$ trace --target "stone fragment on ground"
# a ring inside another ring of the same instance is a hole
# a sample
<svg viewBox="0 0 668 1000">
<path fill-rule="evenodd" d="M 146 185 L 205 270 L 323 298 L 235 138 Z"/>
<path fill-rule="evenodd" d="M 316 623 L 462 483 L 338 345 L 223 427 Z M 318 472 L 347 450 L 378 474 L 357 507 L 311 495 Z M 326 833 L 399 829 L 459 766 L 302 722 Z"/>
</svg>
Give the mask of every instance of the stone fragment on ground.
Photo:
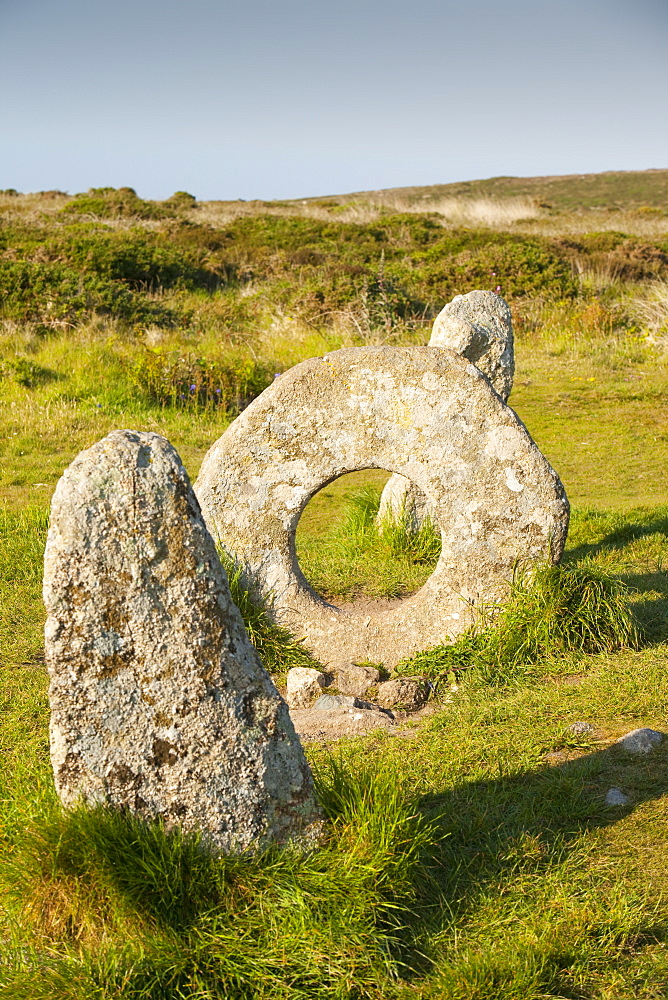
<svg viewBox="0 0 668 1000">
<path fill-rule="evenodd" d="M 46 659 L 50 677 L 51 756 L 57 790 L 65 805 L 102 803 L 201 833 L 206 843 L 221 850 L 241 849 L 299 837 L 311 840 L 321 825 L 310 772 L 285 703 L 258 659 L 230 593 L 226 577 L 183 466 L 171 445 L 158 434 L 114 431 L 75 459 L 59 482 L 54 495 L 45 558 L 44 597 L 48 615 L 45 632 Z"/>
<path fill-rule="evenodd" d="M 618 787 L 611 787 L 606 794 L 605 801 L 606 806 L 611 807 L 625 806 L 630 804 L 630 798 L 623 793 Z"/>
<path fill-rule="evenodd" d="M 365 696 L 369 689 L 377 685 L 380 679 L 380 671 L 374 667 L 363 664 L 348 663 L 340 666 L 335 673 L 335 686 L 341 693 L 360 697 Z"/>
<path fill-rule="evenodd" d="M 326 676 L 321 672 L 314 668 L 295 667 L 290 669 L 287 674 L 287 690 L 286 699 L 290 708 L 307 708 L 321 695 L 322 689 L 326 684 Z"/>
<path fill-rule="evenodd" d="M 352 695 L 332 694 L 321 694 L 312 707 L 316 711 L 324 711 L 345 709 L 360 708 L 379 711 L 378 706 Z"/>
<path fill-rule="evenodd" d="M 662 744 L 664 738 L 664 734 L 649 728 L 639 728 L 628 733 L 618 739 L 617 743 L 623 747 L 626 751 L 635 754 L 647 754 Z"/>
<path fill-rule="evenodd" d="M 429 684 L 422 678 L 406 678 L 402 677 L 392 679 L 379 684 L 376 700 L 379 707 L 387 709 L 398 708 L 408 711 L 413 711 L 419 708 L 426 702 L 429 695 Z"/>
<path fill-rule="evenodd" d="M 567 727 L 567 730 L 575 735 L 589 735 L 595 733 L 595 727 L 585 721 L 576 721 Z"/>
</svg>

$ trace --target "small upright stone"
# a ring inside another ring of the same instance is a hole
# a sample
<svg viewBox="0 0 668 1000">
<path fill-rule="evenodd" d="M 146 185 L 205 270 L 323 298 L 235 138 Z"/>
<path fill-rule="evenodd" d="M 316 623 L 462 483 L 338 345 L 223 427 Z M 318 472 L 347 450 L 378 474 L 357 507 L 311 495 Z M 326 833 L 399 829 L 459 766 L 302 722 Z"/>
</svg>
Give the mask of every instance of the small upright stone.
<svg viewBox="0 0 668 1000">
<path fill-rule="evenodd" d="M 322 689 L 326 684 L 325 675 L 320 671 L 313 668 L 296 667 L 288 670 L 286 699 L 290 708 L 308 708 L 322 693 Z"/>
<path fill-rule="evenodd" d="M 156 434 L 117 430 L 77 457 L 65 473 L 55 491 L 45 557 L 44 598 L 48 614 L 45 633 L 46 658 L 50 676 L 51 754 L 57 790 L 65 805 L 102 803 L 202 833 L 205 841 L 219 850 L 237 850 L 316 834 L 320 821 L 311 775 L 285 705 L 252 648 L 186 473 L 172 445 Z"/>
</svg>

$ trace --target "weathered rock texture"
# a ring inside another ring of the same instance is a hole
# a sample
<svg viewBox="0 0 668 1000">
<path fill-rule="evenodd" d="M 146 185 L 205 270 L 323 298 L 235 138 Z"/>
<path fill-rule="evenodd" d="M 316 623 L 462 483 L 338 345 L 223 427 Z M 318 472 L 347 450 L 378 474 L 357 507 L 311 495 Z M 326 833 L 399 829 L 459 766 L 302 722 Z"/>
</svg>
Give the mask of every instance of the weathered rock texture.
<svg viewBox="0 0 668 1000">
<path fill-rule="evenodd" d="M 349 348 L 303 362 L 279 378 L 236 419 L 206 456 L 195 488 L 208 524 L 228 552 L 244 564 L 266 595 L 272 595 L 275 616 L 300 636 L 323 663 L 384 662 L 387 667 L 427 646 L 448 642 L 471 623 L 475 603 L 504 598 L 516 564 L 560 557 L 567 527 L 569 507 L 560 481 L 512 410 L 505 405 L 477 368 L 458 354 L 439 348 Z M 311 588 L 298 567 L 295 551 L 295 530 L 302 511 L 315 492 L 344 473 L 375 467 L 401 474 L 417 484 L 428 499 L 442 537 L 442 552 L 434 573 L 420 591 L 391 610 L 377 615 L 349 613 L 324 602 Z"/>
<path fill-rule="evenodd" d="M 377 685 L 380 679 L 380 672 L 374 667 L 362 664 L 349 663 L 341 665 L 335 675 L 335 686 L 342 694 L 360 697 L 364 697 L 372 686 Z"/>
<path fill-rule="evenodd" d="M 664 734 L 650 728 L 642 728 L 631 731 L 620 738 L 617 741 L 627 752 L 635 754 L 648 754 L 661 745 L 664 738 Z"/>
<path fill-rule="evenodd" d="M 310 772 L 283 700 L 259 661 L 231 598 L 225 575 L 179 456 L 166 440 L 154 434 L 118 430 L 78 456 L 60 480 L 54 496 L 45 559 L 44 597 L 47 609 L 46 656 L 50 676 L 51 754 L 57 789 L 65 805 L 100 802 L 201 832 L 210 844 L 227 851 L 315 833 L 319 817 Z"/>
<path fill-rule="evenodd" d="M 437 346 L 453 350 L 474 364 L 484 375 L 506 403 L 512 389 L 514 374 L 514 344 L 511 311 L 504 299 L 493 292 L 478 290 L 456 297 L 445 306 L 434 321 L 429 346 Z M 383 489 L 377 522 L 381 528 L 386 521 L 400 519 L 408 532 L 417 532 L 432 513 L 424 493 L 406 478 L 394 474 Z"/>
<path fill-rule="evenodd" d="M 326 684 L 326 679 L 324 673 L 312 668 L 295 667 L 289 670 L 286 677 L 287 684 L 286 699 L 290 708 L 307 708 L 322 694 L 322 689 Z"/>
<path fill-rule="evenodd" d="M 423 678 L 395 678 L 384 682 L 378 686 L 377 702 L 380 707 L 386 709 L 399 708 L 412 711 L 422 706 L 427 700 L 429 693 L 429 686 Z"/>
<path fill-rule="evenodd" d="M 505 403 L 512 389 L 514 374 L 514 344 L 511 311 L 504 298 L 490 291 L 473 291 L 464 295 L 459 295 L 446 305 L 435 319 L 429 344 L 454 350 L 473 363 L 487 378 Z"/>
</svg>

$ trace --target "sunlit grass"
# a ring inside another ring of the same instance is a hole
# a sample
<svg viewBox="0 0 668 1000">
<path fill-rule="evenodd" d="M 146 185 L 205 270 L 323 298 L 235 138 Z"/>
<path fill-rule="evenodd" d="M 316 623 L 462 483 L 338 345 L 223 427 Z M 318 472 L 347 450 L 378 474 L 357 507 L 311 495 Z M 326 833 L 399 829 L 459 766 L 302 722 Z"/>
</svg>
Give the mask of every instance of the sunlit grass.
<svg viewBox="0 0 668 1000">
<path fill-rule="evenodd" d="M 0 325 L 1 384 L 0 535 L 0 996 L 4 1000 L 452 1000 L 658 1000 L 668 994 L 667 745 L 645 758 L 631 758 L 613 741 L 639 725 L 668 731 L 668 519 L 666 407 L 668 372 L 660 344 L 664 314 L 661 282 L 637 276 L 655 257 L 629 254 L 610 229 L 665 240 L 668 224 L 646 190 L 647 209 L 580 210 L 558 184 L 551 208 L 499 178 L 469 192 L 436 189 L 282 204 L 206 204 L 183 210 L 193 225 L 182 232 L 207 240 L 206 227 L 260 214 L 366 225 L 406 212 L 392 233 L 408 247 L 420 197 L 431 200 L 439 240 L 473 218 L 508 234 L 575 234 L 572 286 L 513 299 L 518 373 L 510 402 L 561 476 L 575 508 L 562 567 L 517 579 L 510 604 L 487 627 L 485 659 L 475 636 L 450 652 L 435 712 L 428 720 L 331 746 L 306 745 L 327 816 L 326 838 L 314 852 L 279 847 L 258 855 L 214 857 L 193 838 L 102 809 L 62 811 L 56 799 L 49 763 L 47 682 L 42 663 L 42 555 L 52 487 L 76 453 L 118 426 L 157 431 L 174 443 L 193 478 L 206 451 L 232 416 L 196 400 L 157 402 L 136 377 L 143 359 L 179 356 L 222 366 L 257 362 L 272 375 L 308 357 L 359 343 L 425 343 L 430 323 L 419 310 L 404 317 L 384 284 L 376 301 L 363 281 L 354 295 L 328 280 L 330 261 L 314 265 L 275 258 L 268 276 L 260 226 L 234 264 L 254 263 L 256 275 L 212 289 L 154 288 L 146 298 L 182 317 L 182 324 L 141 325 L 91 315 L 72 326 L 3 320 Z M 420 586 L 431 572 L 441 545 L 431 528 L 417 538 L 400 529 L 379 532 L 374 522 L 384 473 L 372 469 L 326 486 L 304 512 L 297 537 L 302 568 L 317 591 L 334 600 L 403 596 Z M 276 627 L 237 567 L 229 565 L 231 588 L 259 651 L 279 679 L 289 665 L 307 662 L 302 645 Z M 66 196 L 0 196 L 4 221 L 40 226 L 67 204 Z M 160 233 L 161 221 L 113 218 L 108 231 Z M 630 797 L 629 809 L 605 809 L 605 793 L 614 784 Z M 362 229 L 348 234 L 352 261 Z M 424 660 L 409 669 L 431 670 Z"/>
<path fill-rule="evenodd" d="M 417 533 L 408 532 L 401 522 L 389 524 L 381 531 L 376 523 L 381 492 L 377 486 L 368 485 L 345 494 L 343 506 L 330 524 L 316 534 L 307 530 L 299 531 L 297 537 L 297 553 L 302 571 L 315 590 L 327 599 L 350 600 L 360 596 L 386 598 L 400 597 L 417 590 L 427 579 L 433 570 L 440 554 L 441 544 L 440 536 L 429 522 Z"/>
</svg>

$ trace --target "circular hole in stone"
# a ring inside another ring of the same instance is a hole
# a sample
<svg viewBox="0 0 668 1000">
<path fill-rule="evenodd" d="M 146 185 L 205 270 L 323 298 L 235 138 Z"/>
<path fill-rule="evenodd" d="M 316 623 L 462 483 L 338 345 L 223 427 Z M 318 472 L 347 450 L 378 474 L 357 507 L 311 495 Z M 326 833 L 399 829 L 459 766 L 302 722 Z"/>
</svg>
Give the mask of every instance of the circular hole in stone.
<svg viewBox="0 0 668 1000">
<path fill-rule="evenodd" d="M 391 474 L 381 469 L 369 469 L 341 476 L 320 489 L 310 500 L 301 515 L 296 532 L 296 551 L 300 569 L 311 586 L 323 599 L 341 608 L 379 614 L 393 607 L 419 590 L 433 572 L 441 552 L 441 536 L 429 520 L 418 531 L 410 530 L 410 521 L 393 520 L 378 527 L 377 516 L 382 491 Z"/>
</svg>

